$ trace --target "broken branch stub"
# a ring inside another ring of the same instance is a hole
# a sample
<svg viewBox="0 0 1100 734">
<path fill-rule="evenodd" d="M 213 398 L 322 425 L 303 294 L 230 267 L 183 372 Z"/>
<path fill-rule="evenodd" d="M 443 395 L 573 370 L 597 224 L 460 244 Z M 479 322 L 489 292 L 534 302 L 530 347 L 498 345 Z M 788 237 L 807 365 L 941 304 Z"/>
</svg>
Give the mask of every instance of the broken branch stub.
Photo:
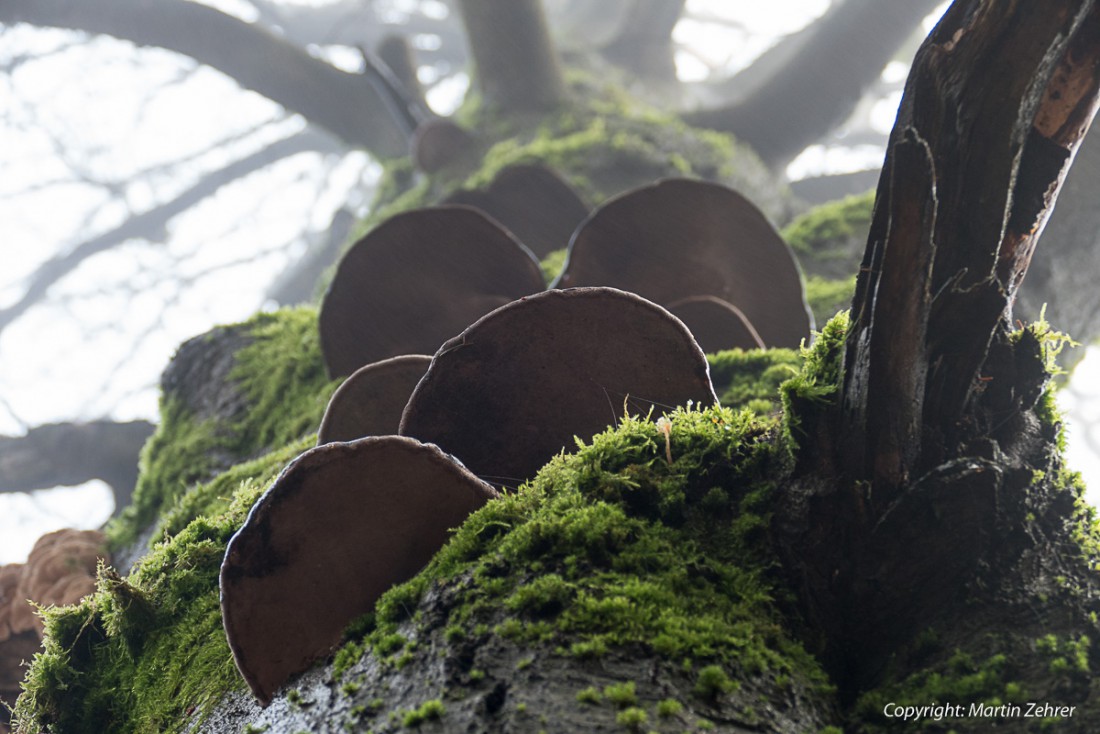
<svg viewBox="0 0 1100 734">
<path fill-rule="evenodd" d="M 585 441 L 622 418 L 626 402 L 632 413 L 645 415 L 652 409 L 658 413 L 692 401 L 701 407 L 717 403 L 704 354 L 684 325 L 661 307 L 638 296 L 612 288 L 579 288 L 566 290 L 551 290 L 513 302 L 487 315 L 441 347 L 407 404 L 399 433 L 438 444 L 487 481 L 515 486 L 530 478 L 557 453 L 574 445 L 574 436 Z"/>
<path fill-rule="evenodd" d="M 448 206 L 413 210 L 389 218 L 362 238 L 344 255 L 322 304 L 319 321 L 322 352 L 330 376 L 346 375 L 367 364 L 398 355 L 434 353 L 440 344 L 489 311 L 525 295 L 542 290 L 545 284 L 537 261 L 525 247 L 483 214 L 468 207 Z"/>
<path fill-rule="evenodd" d="M 960 0 L 954 4 L 922 45 L 909 76 L 883 170 L 867 248 L 853 303 L 853 320 L 846 349 L 841 434 L 844 438 L 844 461 L 858 477 L 895 487 L 940 462 L 974 430 L 971 414 L 985 387 L 981 372 L 995 335 L 1007 329 L 1012 303 L 1069 164 L 1096 111 L 1100 86 L 1100 10 L 1094 0 L 1060 0 L 1048 3 L 1001 3 Z"/>
<path fill-rule="evenodd" d="M 368 436 L 396 434 L 405 405 L 414 388 L 427 370 L 432 358 L 426 355 L 403 355 L 364 366 L 350 375 L 331 397 L 318 430 L 318 445 L 340 441 L 348 441 Z"/>
<path fill-rule="evenodd" d="M 627 290 L 664 306 L 692 296 L 709 295 L 725 300 L 740 310 L 767 346 L 796 348 L 809 337 L 814 322 L 805 300 L 800 270 L 792 252 L 760 210 L 740 194 L 720 184 L 688 179 L 668 179 L 632 190 L 608 201 L 584 220 L 572 238 L 564 271 L 552 287 L 608 286 Z"/>
<path fill-rule="evenodd" d="M 338 645 L 349 622 L 372 609 L 382 592 L 416 574 L 447 541 L 449 532 L 498 493 L 438 448 L 396 435 L 319 446 L 304 453 L 289 464 L 253 507 L 243 527 L 230 539 L 220 573 L 222 615 L 228 642 L 238 668 L 259 701 L 266 706 L 281 685 Z"/>
</svg>

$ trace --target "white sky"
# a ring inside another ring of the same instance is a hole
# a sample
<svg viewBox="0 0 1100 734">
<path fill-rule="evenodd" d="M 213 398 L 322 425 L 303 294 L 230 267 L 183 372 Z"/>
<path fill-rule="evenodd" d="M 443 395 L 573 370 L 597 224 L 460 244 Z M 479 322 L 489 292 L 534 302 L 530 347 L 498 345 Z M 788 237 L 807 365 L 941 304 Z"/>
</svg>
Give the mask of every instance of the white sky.
<svg viewBox="0 0 1100 734">
<path fill-rule="evenodd" d="M 263 306 L 265 287 L 304 246 L 297 238 L 305 222 L 320 229 L 353 190 L 368 190 L 378 172 L 361 153 L 330 161 L 315 154 L 301 154 L 230 186 L 172 223 L 162 246 L 136 241 L 88 260 L 55 287 L 48 302 L 35 307 L 0 335 L 0 434 L 20 434 L 27 425 L 109 415 L 117 419 L 156 418 L 156 380 L 178 343 L 217 324 L 241 320 Z M 49 258 L 188 188 L 200 174 L 301 129 L 301 121 L 216 73 L 167 52 L 144 50 L 136 77 L 130 45 L 99 38 L 0 78 L 0 97 L 14 102 L 0 109 L 4 146 L 0 153 L 0 215 L 6 238 L 0 245 L 0 307 L 18 298 L 24 277 Z M 677 39 L 689 39 L 706 63 L 731 69 L 744 67 L 779 36 L 797 30 L 828 9 L 828 0 L 775 0 L 765 3 L 688 0 L 688 10 L 710 18 L 710 22 L 683 21 L 676 31 Z M 22 560 L 36 537 L 59 526 L 98 527 L 110 513 L 109 490 L 95 481 L 84 487 L 0 496 L 0 563 Z M 881 148 L 843 150 L 813 146 L 790 166 L 792 176 L 866 168 L 881 163 Z M 124 206 L 104 198 L 102 187 L 71 180 L 62 186 L 50 184 L 72 176 L 58 140 L 85 157 L 75 163 L 93 180 L 110 180 L 123 195 Z M 8 29 L 0 44 L 18 42 L 24 50 L 49 50 L 70 42 L 67 33 Z M 1078 429 L 1071 431 L 1070 453 L 1073 463 L 1100 478 L 1100 467 L 1079 438 Z M 896 94 L 868 111 L 875 128 L 889 130 L 900 96 Z M 467 85 L 460 73 L 431 100 L 448 108 Z M 699 78 L 707 70 L 704 62 L 683 53 L 676 61 L 683 79 Z M 1086 360 L 1075 381 L 1083 386 L 1100 383 L 1100 358 Z M 192 155 L 191 165 L 140 177 L 140 173 Z M 1100 397 L 1077 403 L 1091 421 L 1100 419 Z M 242 0 L 222 0 L 218 5 L 245 18 L 252 11 Z M 891 64 L 883 81 L 899 83 L 907 72 L 903 64 Z M 410 0 L 392 0 L 394 12 L 406 12 Z M 194 281 L 186 288 L 178 285 L 181 272 Z M 234 139 L 210 151 L 211 141 Z"/>
</svg>

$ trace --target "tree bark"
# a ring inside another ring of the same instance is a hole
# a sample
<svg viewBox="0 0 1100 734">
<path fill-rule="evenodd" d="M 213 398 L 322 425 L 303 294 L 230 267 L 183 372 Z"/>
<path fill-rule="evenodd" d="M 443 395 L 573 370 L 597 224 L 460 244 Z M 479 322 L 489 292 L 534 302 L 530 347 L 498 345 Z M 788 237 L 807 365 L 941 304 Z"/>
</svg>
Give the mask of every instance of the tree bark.
<svg viewBox="0 0 1100 734">
<path fill-rule="evenodd" d="M 1060 185 L 1100 101 L 1100 7 L 1095 0 L 1062 0 L 1038 5 L 1000 0 L 957 0 L 917 53 L 880 179 L 871 227 L 842 354 L 840 391 L 834 402 L 817 408 L 791 400 L 803 431 L 798 468 L 776 515 L 776 531 L 805 614 L 828 640 L 823 657 L 848 703 L 866 689 L 929 665 L 907 647 L 921 630 L 936 628 L 964 647 L 970 630 L 996 625 L 1043 599 L 1032 591 L 1051 567 L 1080 581 L 1087 573 L 1080 546 L 1067 538 L 1077 522 L 1056 444 L 1059 425 L 1039 401 L 1050 378 L 1041 336 L 1031 329 L 1010 334 L 1011 306 Z M 1084 635 L 1082 601 L 1066 599 L 1051 608 L 1058 625 Z M 1029 659 L 1029 641 L 1020 639 L 1015 655 Z M 1016 661 L 1030 675 L 1044 674 Z"/>
<path fill-rule="evenodd" d="M 346 73 L 310 55 L 302 49 L 262 29 L 204 5 L 182 0 L 98 0 L 76 3 L 59 0 L 9 0 L 0 4 L 0 24 L 26 23 L 109 35 L 142 46 L 160 47 L 183 54 L 225 73 L 246 89 L 253 90 L 323 128 L 352 145 L 362 147 L 381 157 L 405 154 L 408 140 L 390 114 L 378 90 L 361 75 Z"/>
<path fill-rule="evenodd" d="M 459 4 L 477 74 L 477 83 L 489 105 L 516 113 L 545 111 L 554 107 L 564 98 L 565 88 L 557 55 L 550 38 L 540 0 L 512 0 L 504 4 L 493 0 L 462 0 Z"/>
<path fill-rule="evenodd" d="M 751 86 L 751 90 L 726 105 L 700 110 L 685 117 L 690 123 L 732 133 L 753 147 L 767 163 L 779 167 L 842 123 L 921 20 L 939 5 L 941 0 L 845 0 L 829 10 L 826 16 L 765 54 L 747 72 L 734 77 L 727 86 L 734 88 Z"/>
<path fill-rule="evenodd" d="M 846 462 L 857 478 L 894 488 L 940 462 L 974 425 L 964 417 L 987 386 L 981 370 L 995 336 L 1005 329 L 1015 295 L 1069 165 L 1095 113 L 1100 82 L 1100 14 L 1091 2 L 1023 5 L 1006 14 L 997 2 L 956 3 L 922 47 L 909 79 L 880 182 L 868 246 L 858 282 L 845 360 L 844 407 L 840 435 L 847 438 Z M 928 440 L 943 445 L 923 447 Z"/>
</svg>

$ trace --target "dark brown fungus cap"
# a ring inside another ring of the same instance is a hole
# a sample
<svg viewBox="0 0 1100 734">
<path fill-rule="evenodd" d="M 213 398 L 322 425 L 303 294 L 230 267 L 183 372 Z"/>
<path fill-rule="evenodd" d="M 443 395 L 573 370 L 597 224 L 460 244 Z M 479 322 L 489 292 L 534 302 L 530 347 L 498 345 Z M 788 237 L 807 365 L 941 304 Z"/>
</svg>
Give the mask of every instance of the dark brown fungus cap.
<svg viewBox="0 0 1100 734">
<path fill-rule="evenodd" d="M 753 326 L 739 309 L 722 299 L 712 296 L 696 296 L 669 303 L 668 310 L 686 324 L 704 352 L 709 353 L 735 348 L 748 349 L 763 348 L 765 345 Z"/>
<path fill-rule="evenodd" d="M 589 210 L 573 188 L 552 170 L 537 164 L 517 164 L 501 170 L 486 189 L 461 191 L 450 196 L 445 203 L 473 206 L 485 212 L 513 233 L 541 260 L 553 251 L 566 247 L 576 226 L 588 216 Z"/>
<path fill-rule="evenodd" d="M 267 706 L 279 686 L 330 652 L 341 640 L 343 631 L 353 619 L 371 610 L 379 596 L 390 587 L 415 575 L 447 540 L 449 529 L 459 526 L 467 516 L 497 494 L 438 448 L 395 435 L 325 445 L 309 450 L 289 464 L 252 509 L 243 527 L 230 540 L 220 574 L 223 623 L 237 667 L 260 702 Z"/>
<path fill-rule="evenodd" d="M 405 408 L 400 433 L 440 445 L 485 480 L 511 486 L 530 478 L 557 452 L 574 446 L 573 436 L 587 439 L 617 422 L 629 397 L 630 413 L 645 415 L 655 405 L 657 412 L 693 401 L 699 406 L 716 403 L 705 356 L 683 324 L 662 308 L 638 296 L 611 288 L 583 288 L 548 291 L 513 302 L 482 318 L 441 348 Z"/>
<path fill-rule="evenodd" d="M 490 310 L 545 287 L 541 272 L 532 254 L 486 215 L 468 207 L 448 206 L 414 210 L 390 217 L 360 240 L 344 255 L 323 302 L 319 322 L 322 350 L 330 376 L 347 375 L 364 365 L 398 355 L 434 353 L 438 346 Z"/>
<path fill-rule="evenodd" d="M 334 393 L 329 401 L 318 432 L 318 445 L 338 441 L 348 441 L 363 437 L 396 434 L 403 410 L 411 393 L 428 368 L 432 357 L 424 355 L 403 355 L 367 365 L 355 371 Z"/>
<path fill-rule="evenodd" d="M 601 285 L 623 288 L 664 305 L 697 295 L 711 295 L 722 299 L 739 308 L 768 347 L 796 347 L 811 334 L 812 318 L 805 301 L 800 272 L 791 250 L 757 207 L 735 191 L 717 184 L 687 179 L 669 179 L 631 191 L 607 202 L 582 223 L 573 237 L 565 269 L 553 287 Z"/>
</svg>

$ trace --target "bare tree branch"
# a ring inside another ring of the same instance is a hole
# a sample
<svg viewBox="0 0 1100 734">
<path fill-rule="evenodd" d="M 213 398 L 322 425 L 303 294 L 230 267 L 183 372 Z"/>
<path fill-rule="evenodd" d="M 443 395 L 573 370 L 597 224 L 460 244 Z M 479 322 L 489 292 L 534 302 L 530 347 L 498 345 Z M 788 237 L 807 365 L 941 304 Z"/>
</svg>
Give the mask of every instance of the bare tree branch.
<svg viewBox="0 0 1100 734">
<path fill-rule="evenodd" d="M 683 11 L 687 0 L 637 0 L 635 6 L 616 36 L 603 50 L 603 54 L 611 61 L 628 69 L 638 76 L 660 82 L 672 83 L 677 81 L 672 33 Z"/>
<path fill-rule="evenodd" d="M 543 111 L 558 104 L 564 97 L 565 89 L 556 52 L 551 42 L 545 17 L 539 0 L 513 0 L 503 3 L 492 0 L 461 0 L 460 8 L 477 72 L 477 82 L 489 105 L 516 112 Z"/>
<path fill-rule="evenodd" d="M 142 46 L 158 47 L 181 53 L 227 74 L 243 87 L 257 92 L 353 145 L 362 146 L 381 157 L 405 154 L 408 140 L 386 109 L 378 91 L 360 75 L 346 73 L 306 53 L 300 48 L 255 25 L 248 24 L 211 7 L 182 0 L 89 0 L 77 3 L 60 0 L 6 0 L 0 4 L 0 24 L 26 23 L 109 35 Z"/>
<path fill-rule="evenodd" d="M 770 165 L 781 165 L 844 121 L 918 23 L 943 0 L 845 0 L 829 10 L 825 17 L 779 44 L 754 64 L 755 71 L 735 77 L 730 84 L 753 83 L 753 91 L 727 105 L 698 111 L 685 117 L 692 124 L 733 133 L 753 147 Z M 761 68 L 771 70 L 763 79 L 759 78 Z"/>
<path fill-rule="evenodd" d="M 23 436 L 0 436 L 0 492 L 26 492 L 58 486 L 73 486 L 99 478 L 111 487 L 116 499 L 116 514 L 129 503 L 138 476 L 138 458 L 142 447 L 155 428 L 146 421 L 125 422 L 95 421 L 88 423 L 67 423 L 42 425 L 31 429 Z"/>
<path fill-rule="evenodd" d="M 332 138 L 317 131 L 307 130 L 279 141 L 202 177 L 193 185 L 173 199 L 125 221 L 122 225 L 78 245 L 68 252 L 46 261 L 30 276 L 28 285 L 22 296 L 10 306 L 0 309 L 0 333 L 24 312 L 40 300 L 54 284 L 88 258 L 132 238 L 144 237 L 152 233 L 161 233 L 171 219 L 214 193 L 223 186 L 280 160 L 304 152 L 337 152 L 342 148 Z"/>
</svg>

